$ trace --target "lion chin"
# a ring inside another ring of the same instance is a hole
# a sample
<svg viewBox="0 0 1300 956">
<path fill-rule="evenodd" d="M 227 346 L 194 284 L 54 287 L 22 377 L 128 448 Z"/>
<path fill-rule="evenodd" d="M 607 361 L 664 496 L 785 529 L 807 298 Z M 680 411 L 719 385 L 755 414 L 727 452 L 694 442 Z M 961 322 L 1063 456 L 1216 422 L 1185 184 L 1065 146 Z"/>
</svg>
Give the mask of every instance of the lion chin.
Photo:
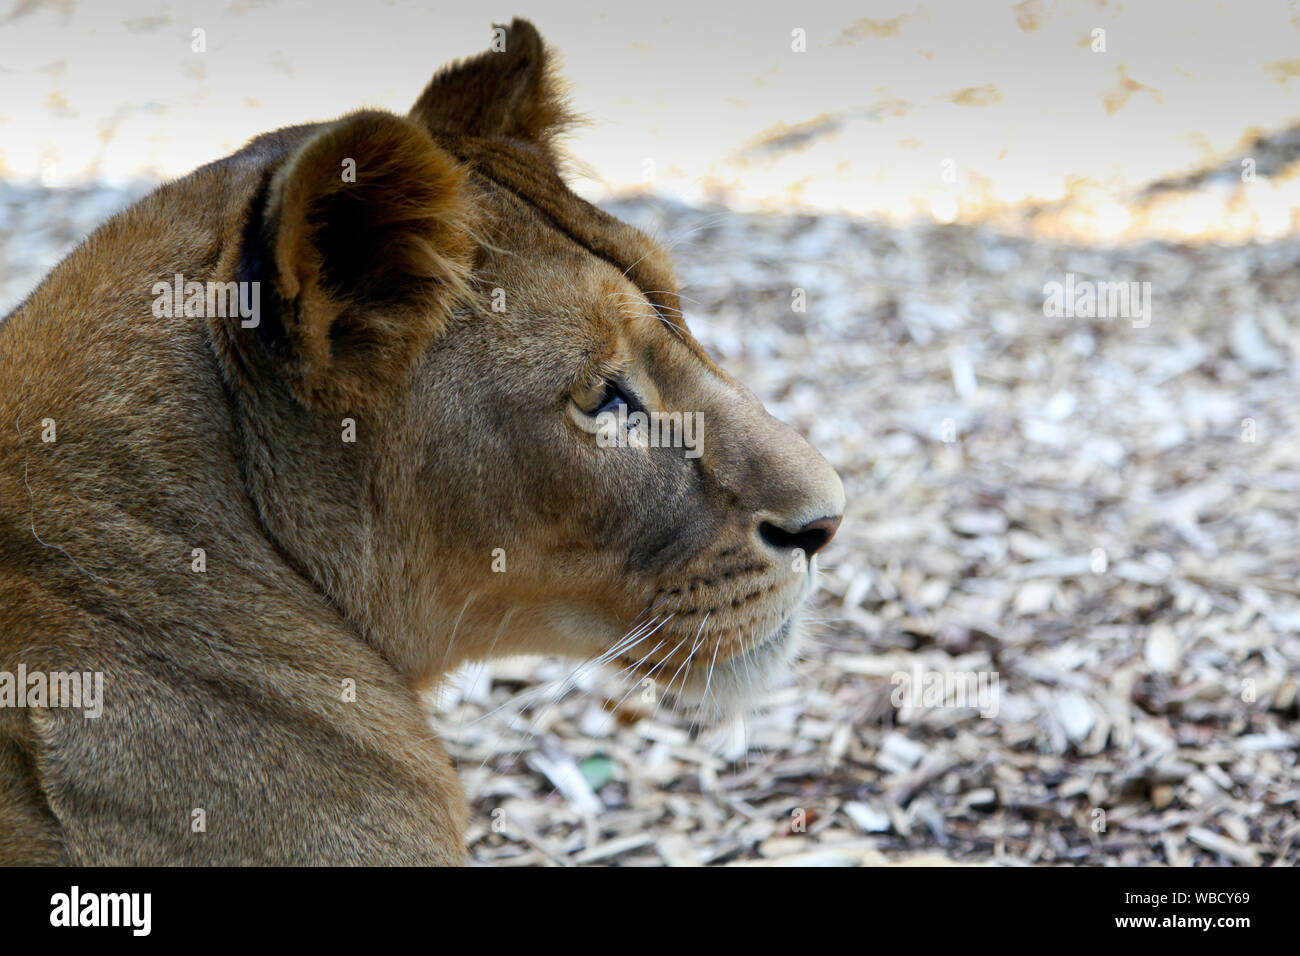
<svg viewBox="0 0 1300 956">
<path fill-rule="evenodd" d="M 760 706 L 768 693 L 790 679 L 792 664 L 800 652 L 803 635 L 803 624 L 800 611 L 796 610 L 770 633 L 752 646 L 708 671 L 691 674 L 677 696 L 682 702 L 694 709 L 698 720 L 716 723 L 723 723 L 753 712 Z"/>
<path fill-rule="evenodd" d="M 662 690 L 674 713 L 686 713 L 696 725 L 729 723 L 759 710 L 770 692 L 788 682 L 792 676 L 792 665 L 800 653 L 805 633 L 803 608 L 813 588 L 814 571 L 801 589 L 790 610 L 764 628 L 737 636 L 737 650 L 721 661 L 701 646 L 695 646 L 683 663 L 668 667 L 639 661 L 624 663 L 624 674 L 630 669 L 637 679 L 651 678 Z"/>
</svg>

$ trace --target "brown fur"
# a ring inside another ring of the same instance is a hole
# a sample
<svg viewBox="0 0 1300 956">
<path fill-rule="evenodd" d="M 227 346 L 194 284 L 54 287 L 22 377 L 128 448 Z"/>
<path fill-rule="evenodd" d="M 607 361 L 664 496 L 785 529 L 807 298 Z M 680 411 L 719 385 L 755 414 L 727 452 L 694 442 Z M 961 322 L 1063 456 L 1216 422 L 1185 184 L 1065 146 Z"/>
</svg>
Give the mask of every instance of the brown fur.
<svg viewBox="0 0 1300 956">
<path fill-rule="evenodd" d="M 0 708 L 0 863 L 461 863 L 465 803 L 447 754 L 430 733 L 417 695 L 462 662 L 512 652 L 600 655 L 638 626 L 655 634 L 611 658 L 696 697 L 738 693 L 778 670 L 792 648 L 810 573 L 790 560 L 797 537 L 775 543 L 759 527 L 798 529 L 842 513 L 843 490 L 825 461 L 707 358 L 681 321 L 670 262 L 654 242 L 573 196 L 557 174 L 552 136 L 566 120 L 541 38 L 516 19 L 505 53 L 487 53 L 437 74 L 407 118 L 371 111 L 265 134 L 234 155 L 163 187 L 105 224 L 53 271 L 0 331 L 0 671 L 103 671 L 105 703 L 97 720 L 65 708 Z M 678 448 L 598 448 L 575 397 L 594 395 L 616 370 L 650 409 L 700 412 L 706 425 L 699 459 Z M 237 318 L 155 318 L 153 284 L 185 279 L 262 283 L 261 325 L 244 329 Z M 191 570 L 192 549 L 205 549 L 206 572 Z M 356 183 L 341 180 L 343 160 L 356 160 Z M 206 811 L 207 832 L 192 832 L 194 810 Z M 44 420 L 56 422 L 57 441 L 42 442 Z M 344 419 L 355 421 L 356 442 L 343 442 Z"/>
</svg>

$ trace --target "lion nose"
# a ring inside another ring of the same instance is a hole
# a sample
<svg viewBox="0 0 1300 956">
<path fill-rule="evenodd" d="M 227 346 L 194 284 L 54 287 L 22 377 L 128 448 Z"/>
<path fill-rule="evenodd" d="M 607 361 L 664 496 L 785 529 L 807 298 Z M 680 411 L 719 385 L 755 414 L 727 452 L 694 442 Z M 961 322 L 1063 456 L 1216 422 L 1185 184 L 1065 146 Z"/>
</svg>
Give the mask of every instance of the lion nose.
<svg viewBox="0 0 1300 956">
<path fill-rule="evenodd" d="M 826 546 L 835 534 L 842 520 L 842 516 L 821 518 L 811 521 L 794 531 L 788 530 L 768 521 L 761 522 L 759 526 L 759 535 L 769 546 L 782 550 L 790 550 L 801 549 L 806 556 L 810 557 Z"/>
</svg>

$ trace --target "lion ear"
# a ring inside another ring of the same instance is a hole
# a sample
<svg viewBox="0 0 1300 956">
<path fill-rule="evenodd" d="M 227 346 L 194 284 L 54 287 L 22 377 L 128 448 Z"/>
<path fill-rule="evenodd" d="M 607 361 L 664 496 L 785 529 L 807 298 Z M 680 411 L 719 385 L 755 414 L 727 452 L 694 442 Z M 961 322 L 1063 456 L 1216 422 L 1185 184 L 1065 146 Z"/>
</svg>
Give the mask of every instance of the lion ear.
<svg viewBox="0 0 1300 956">
<path fill-rule="evenodd" d="M 264 235 L 275 296 L 277 341 L 273 343 L 283 374 L 303 404 L 333 411 L 362 410 L 394 395 L 414 363 L 440 329 L 465 287 L 474 249 L 468 233 L 470 210 L 464 191 L 465 172 L 414 123 L 389 113 L 359 112 L 327 126 L 301 145 L 270 182 L 264 211 Z"/>
<path fill-rule="evenodd" d="M 551 57 L 538 32 L 529 21 L 515 18 L 508 27 L 494 25 L 491 50 L 447 67 L 436 73 L 410 111 L 410 117 L 432 132 L 488 138 L 510 138 L 547 148 L 553 136 L 572 123 L 551 66 Z"/>
</svg>

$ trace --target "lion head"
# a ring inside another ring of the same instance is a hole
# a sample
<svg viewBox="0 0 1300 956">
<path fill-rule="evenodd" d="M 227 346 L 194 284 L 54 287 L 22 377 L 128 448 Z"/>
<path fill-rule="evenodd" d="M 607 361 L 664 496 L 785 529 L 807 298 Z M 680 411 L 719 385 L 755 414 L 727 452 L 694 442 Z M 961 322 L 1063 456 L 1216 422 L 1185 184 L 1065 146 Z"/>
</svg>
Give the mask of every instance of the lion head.
<svg viewBox="0 0 1300 956">
<path fill-rule="evenodd" d="M 544 46 L 532 25 L 516 19 L 503 34 L 504 46 L 438 72 L 406 117 L 370 110 L 261 137 L 225 163 L 257 171 L 235 242 L 223 251 L 218 271 L 262 288 L 258 322 L 210 318 L 211 333 L 240 421 L 248 486 L 267 532 L 287 559 L 307 575 L 414 686 L 426 685 L 462 662 L 503 654 L 541 652 L 601 659 L 696 700 L 733 701 L 781 671 L 799 638 L 799 611 L 812 586 L 816 555 L 835 534 L 845 505 L 841 482 L 823 457 L 710 359 L 684 323 L 669 255 L 648 237 L 577 197 L 561 178 L 554 137 L 569 121 Z"/>
</svg>

